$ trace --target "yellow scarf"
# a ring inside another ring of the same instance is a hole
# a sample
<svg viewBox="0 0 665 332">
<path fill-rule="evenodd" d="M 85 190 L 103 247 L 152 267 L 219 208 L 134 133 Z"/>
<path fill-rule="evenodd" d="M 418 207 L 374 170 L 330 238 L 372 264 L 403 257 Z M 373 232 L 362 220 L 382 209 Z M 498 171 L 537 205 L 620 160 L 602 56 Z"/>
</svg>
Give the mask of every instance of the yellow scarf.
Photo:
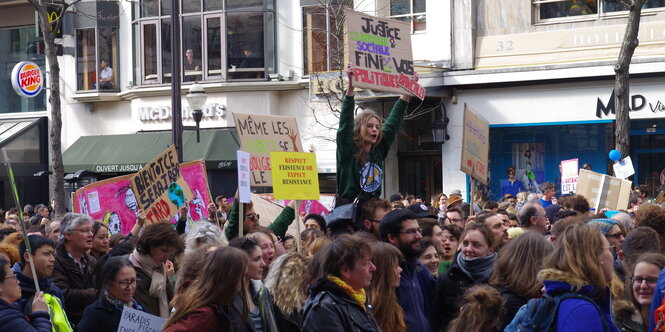
<svg viewBox="0 0 665 332">
<path fill-rule="evenodd" d="M 365 303 L 366 301 L 366 296 L 364 288 L 356 291 L 348 285 L 342 280 L 337 277 L 332 275 L 328 275 L 327 278 L 338 286 L 343 290 L 366 311 Z"/>
</svg>

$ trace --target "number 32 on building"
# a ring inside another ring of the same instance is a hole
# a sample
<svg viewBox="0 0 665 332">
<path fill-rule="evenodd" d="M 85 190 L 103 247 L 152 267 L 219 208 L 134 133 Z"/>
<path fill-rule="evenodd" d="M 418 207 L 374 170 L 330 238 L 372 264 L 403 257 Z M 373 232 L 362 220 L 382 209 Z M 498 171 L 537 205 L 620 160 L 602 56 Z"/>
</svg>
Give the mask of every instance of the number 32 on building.
<svg viewBox="0 0 665 332">
<path fill-rule="evenodd" d="M 512 51 L 513 49 L 513 41 L 511 40 L 507 40 L 509 41 L 497 41 L 497 46 L 496 50 L 497 52 L 508 51 Z"/>
</svg>

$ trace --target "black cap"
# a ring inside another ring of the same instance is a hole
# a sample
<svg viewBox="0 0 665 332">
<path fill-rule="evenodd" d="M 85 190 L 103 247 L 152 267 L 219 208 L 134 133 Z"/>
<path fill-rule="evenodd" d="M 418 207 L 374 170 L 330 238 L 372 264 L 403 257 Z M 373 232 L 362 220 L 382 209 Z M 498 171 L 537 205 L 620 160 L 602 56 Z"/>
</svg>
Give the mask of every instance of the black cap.
<svg viewBox="0 0 665 332">
<path fill-rule="evenodd" d="M 405 220 L 413 219 L 417 219 L 417 217 L 414 213 L 407 209 L 397 209 L 389 212 L 384 216 L 380 223 L 379 230 L 380 235 L 383 242 L 388 241 L 387 237 L 389 233 L 390 234 L 394 234 L 400 231 L 401 227 L 401 222 Z"/>
<path fill-rule="evenodd" d="M 419 203 L 415 203 L 415 204 L 410 205 L 405 209 L 407 210 L 414 214 L 417 218 L 437 218 L 437 216 L 430 213 L 429 208 L 424 204 Z"/>
<path fill-rule="evenodd" d="M 394 194 L 392 195 L 391 195 L 389 200 L 391 203 L 394 202 L 401 201 L 402 199 L 400 195 L 398 194 Z"/>
</svg>

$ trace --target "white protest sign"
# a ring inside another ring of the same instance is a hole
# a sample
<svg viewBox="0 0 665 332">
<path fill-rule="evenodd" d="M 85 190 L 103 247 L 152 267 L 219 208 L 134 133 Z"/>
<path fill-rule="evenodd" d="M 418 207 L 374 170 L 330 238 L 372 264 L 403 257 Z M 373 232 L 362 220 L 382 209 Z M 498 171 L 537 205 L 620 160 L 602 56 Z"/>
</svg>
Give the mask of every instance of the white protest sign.
<svg viewBox="0 0 665 332">
<path fill-rule="evenodd" d="M 616 177 L 623 179 L 627 178 L 635 173 L 631 157 L 629 156 L 616 163 L 613 166 L 614 172 Z"/>
<path fill-rule="evenodd" d="M 579 174 L 578 159 L 572 159 L 568 160 L 561 161 L 561 194 L 568 194 L 576 192 L 577 185 Z"/>
<path fill-rule="evenodd" d="M 121 318 L 117 332 L 158 332 L 162 331 L 162 327 L 165 323 L 167 321 L 163 318 L 156 316 L 125 306 L 122 312 Z"/>
<path fill-rule="evenodd" d="M 248 203 L 251 201 L 250 196 L 250 153 L 239 150 L 237 152 L 238 178 L 238 185 L 239 203 Z"/>
</svg>

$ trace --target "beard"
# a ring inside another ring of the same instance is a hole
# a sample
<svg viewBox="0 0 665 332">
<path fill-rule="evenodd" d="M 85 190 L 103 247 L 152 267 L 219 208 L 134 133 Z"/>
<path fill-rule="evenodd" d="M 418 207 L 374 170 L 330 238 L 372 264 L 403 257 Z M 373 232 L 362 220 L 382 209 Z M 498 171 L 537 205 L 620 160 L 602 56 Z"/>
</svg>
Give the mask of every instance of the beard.
<svg viewBox="0 0 665 332">
<path fill-rule="evenodd" d="M 420 244 L 420 239 L 419 239 L 406 243 L 399 243 L 398 248 L 404 256 L 405 259 L 410 260 L 416 258 L 420 255 L 421 251 Z"/>
</svg>

